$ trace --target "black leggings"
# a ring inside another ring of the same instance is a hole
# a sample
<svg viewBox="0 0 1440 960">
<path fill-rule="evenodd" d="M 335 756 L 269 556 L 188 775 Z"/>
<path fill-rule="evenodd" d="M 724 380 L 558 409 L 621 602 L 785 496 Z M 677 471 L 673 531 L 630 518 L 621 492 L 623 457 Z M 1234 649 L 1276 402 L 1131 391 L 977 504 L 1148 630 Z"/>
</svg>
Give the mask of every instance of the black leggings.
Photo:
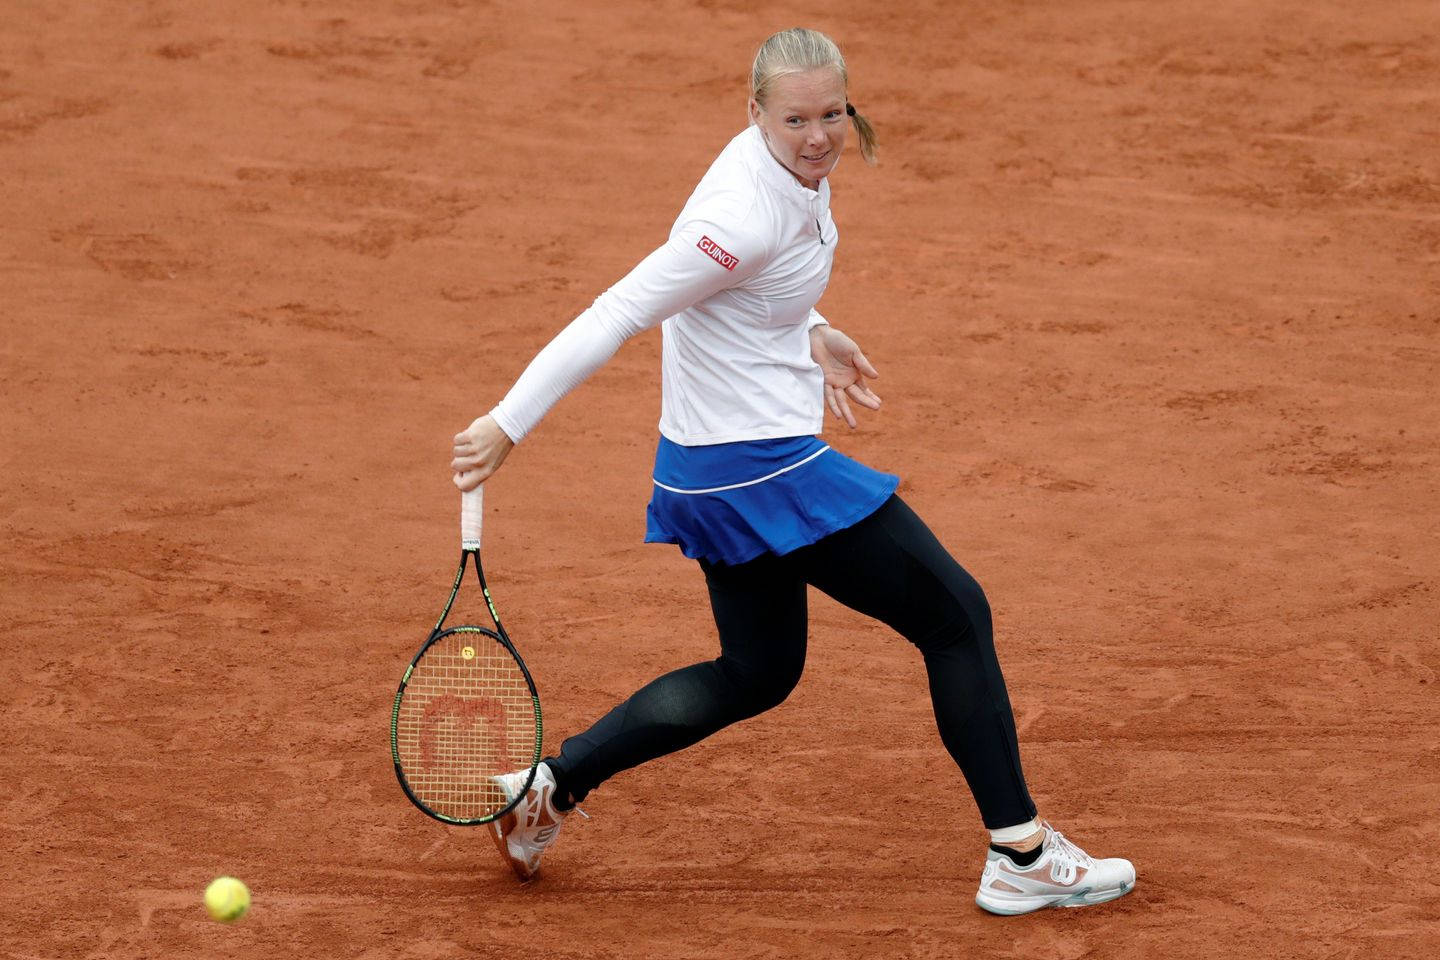
<svg viewBox="0 0 1440 960">
<path fill-rule="evenodd" d="M 807 628 L 806 589 L 811 584 L 846 606 L 891 626 L 923 653 L 937 723 L 943 743 L 964 774 L 989 830 L 1023 823 L 1036 815 L 1023 778 L 1011 707 L 993 645 L 990 609 L 981 589 L 899 497 L 894 495 L 875 513 L 855 525 L 782 557 L 769 554 L 735 566 L 702 562 L 720 638 L 721 657 L 663 675 L 634 694 L 584 732 L 564 741 L 559 757 L 547 759 L 561 791 L 579 800 L 614 774 L 691 745 L 726 726 L 779 705 L 799 681 L 806 653 Z"/>
</svg>

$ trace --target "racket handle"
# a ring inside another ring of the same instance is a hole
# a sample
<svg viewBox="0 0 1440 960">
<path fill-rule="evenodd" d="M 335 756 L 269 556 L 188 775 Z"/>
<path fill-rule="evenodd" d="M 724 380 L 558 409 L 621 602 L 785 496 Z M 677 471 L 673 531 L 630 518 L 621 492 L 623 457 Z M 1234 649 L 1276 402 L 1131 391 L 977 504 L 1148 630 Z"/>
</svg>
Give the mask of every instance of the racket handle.
<svg viewBox="0 0 1440 960">
<path fill-rule="evenodd" d="M 483 515 L 483 485 L 462 493 L 461 527 L 462 541 L 462 550 L 479 550 L 480 545 Z"/>
</svg>

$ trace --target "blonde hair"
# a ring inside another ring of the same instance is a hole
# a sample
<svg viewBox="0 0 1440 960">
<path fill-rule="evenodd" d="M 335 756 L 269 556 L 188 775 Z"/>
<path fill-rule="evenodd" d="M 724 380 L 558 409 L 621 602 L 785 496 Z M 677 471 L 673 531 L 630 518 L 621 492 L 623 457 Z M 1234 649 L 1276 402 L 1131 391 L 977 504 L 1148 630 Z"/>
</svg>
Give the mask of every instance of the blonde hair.
<svg viewBox="0 0 1440 960">
<path fill-rule="evenodd" d="M 833 66 L 848 91 L 848 72 L 839 48 L 827 35 L 818 31 L 797 27 L 773 34 L 760 46 L 753 63 L 751 75 L 751 97 L 763 107 L 776 81 L 781 77 Z M 876 161 L 876 137 L 868 120 L 849 103 L 847 94 L 846 110 L 856 130 L 861 153 L 866 162 L 873 165 Z"/>
</svg>

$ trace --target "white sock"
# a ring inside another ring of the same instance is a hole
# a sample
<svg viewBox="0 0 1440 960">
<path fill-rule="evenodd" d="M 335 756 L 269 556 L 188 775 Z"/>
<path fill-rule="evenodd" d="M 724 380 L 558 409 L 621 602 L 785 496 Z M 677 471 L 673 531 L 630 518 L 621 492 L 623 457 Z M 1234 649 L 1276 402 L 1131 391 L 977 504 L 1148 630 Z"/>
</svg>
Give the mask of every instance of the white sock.
<svg viewBox="0 0 1440 960">
<path fill-rule="evenodd" d="M 991 840 L 993 844 L 1009 846 L 1015 844 L 1028 838 L 1041 829 L 1037 820 L 1033 819 L 1018 825 L 990 831 Z"/>
</svg>

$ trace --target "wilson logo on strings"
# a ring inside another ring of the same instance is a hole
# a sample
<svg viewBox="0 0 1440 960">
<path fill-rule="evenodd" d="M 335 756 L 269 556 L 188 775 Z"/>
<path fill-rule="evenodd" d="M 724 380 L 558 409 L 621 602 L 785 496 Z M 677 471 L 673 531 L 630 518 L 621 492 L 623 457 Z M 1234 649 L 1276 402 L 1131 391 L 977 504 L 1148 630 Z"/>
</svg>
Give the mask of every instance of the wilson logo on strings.
<svg viewBox="0 0 1440 960">
<path fill-rule="evenodd" d="M 470 698 L 449 694 L 441 694 L 426 704 L 419 721 L 419 741 L 422 769 L 433 773 L 436 764 L 455 764 L 460 749 L 457 745 L 465 743 L 463 729 L 484 723 L 488 724 L 497 741 L 498 756 L 509 756 L 509 748 L 506 727 L 506 708 L 504 702 L 495 697 L 485 696 Z M 443 732 L 440 728 L 443 723 L 447 728 Z M 442 742 L 437 744 L 437 738 L 442 738 Z"/>
<path fill-rule="evenodd" d="M 707 236 L 702 236 L 697 246 L 704 252 L 726 269 L 732 271 L 740 263 L 739 259 L 725 250 Z"/>
</svg>

